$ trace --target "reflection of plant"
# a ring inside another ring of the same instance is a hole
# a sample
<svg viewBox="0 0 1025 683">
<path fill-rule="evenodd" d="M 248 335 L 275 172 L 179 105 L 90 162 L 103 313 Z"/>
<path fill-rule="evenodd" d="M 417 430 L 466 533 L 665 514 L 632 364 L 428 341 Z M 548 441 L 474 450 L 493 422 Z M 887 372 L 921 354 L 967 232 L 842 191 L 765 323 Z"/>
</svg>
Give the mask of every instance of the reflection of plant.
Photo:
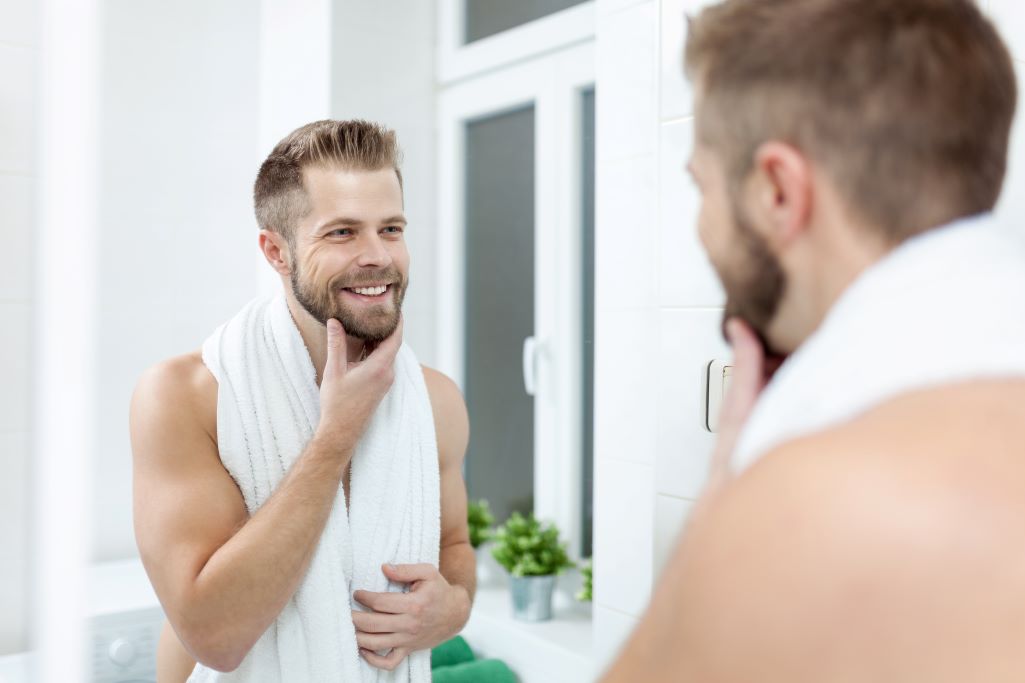
<svg viewBox="0 0 1025 683">
<path fill-rule="evenodd" d="M 581 591 L 576 594 L 576 600 L 583 602 L 591 602 L 593 599 L 593 558 L 589 558 L 586 565 L 580 570 L 583 577 L 583 585 Z"/>
<path fill-rule="evenodd" d="M 525 518 L 518 512 L 514 512 L 504 525 L 499 527 L 494 536 L 495 546 L 492 550 L 493 557 L 508 571 L 514 576 L 543 576 L 559 574 L 565 568 L 575 566 L 566 554 L 565 545 L 559 542 L 559 531 L 554 524 L 542 525 L 532 516 Z"/>
<path fill-rule="evenodd" d="M 485 542 L 491 539 L 492 535 L 491 527 L 494 525 L 495 520 L 490 510 L 487 500 L 482 499 L 476 502 L 470 502 L 468 505 L 468 523 L 471 546 L 476 549 Z"/>
</svg>

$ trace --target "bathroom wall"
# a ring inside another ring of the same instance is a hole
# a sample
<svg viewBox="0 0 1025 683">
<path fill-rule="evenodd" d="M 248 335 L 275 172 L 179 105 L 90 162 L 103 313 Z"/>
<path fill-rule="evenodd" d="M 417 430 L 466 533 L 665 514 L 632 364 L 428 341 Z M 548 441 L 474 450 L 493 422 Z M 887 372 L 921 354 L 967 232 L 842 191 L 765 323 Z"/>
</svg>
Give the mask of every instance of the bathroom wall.
<svg viewBox="0 0 1025 683">
<path fill-rule="evenodd" d="M 714 437 L 703 428 L 703 374 L 710 359 L 731 357 L 718 332 L 723 294 L 696 240 L 697 193 L 682 171 L 690 150 L 692 103 L 681 69 L 685 11 L 692 14 L 711 2 L 704 0 L 597 0 L 597 186 L 595 458 L 595 654 L 607 662 L 639 620 L 658 574 L 705 479 Z M 1010 176 L 1000 208 L 1009 228 L 1025 234 L 1025 119 L 1020 114 L 1013 145 Z M 1020 78 L 1025 88 L 1025 10 L 1017 0 L 990 0 L 983 5 L 992 13 L 1015 55 Z"/>
<path fill-rule="evenodd" d="M 39 37 L 37 8 L 34 2 L 0 1 L 0 241 L 4 246 L 4 259 L 0 271 L 0 473 L 0 613 L 0 656 L 27 648 L 29 557 L 29 475 L 31 363 L 34 242 L 32 220 L 37 179 L 34 167 L 35 105 Z"/>
<path fill-rule="evenodd" d="M 136 557 L 131 510 L 131 457 L 127 421 L 130 395 L 142 370 L 159 360 L 198 349 L 206 335 L 257 293 L 257 230 L 251 207 L 251 185 L 261 158 L 258 142 L 259 4 L 244 0 L 186 0 L 170 3 L 153 0 L 107 0 L 102 18 L 100 220 L 97 346 L 97 421 L 93 489 L 93 561 Z"/>
<path fill-rule="evenodd" d="M 404 304 L 404 337 L 424 365 L 434 365 L 436 296 L 435 292 L 436 150 L 435 110 L 435 0 L 389 0 L 385 2 L 367 2 L 363 0 L 333 0 L 331 92 L 331 115 L 336 118 L 363 118 L 380 122 L 396 131 L 403 156 L 405 212 L 409 221 L 406 238 L 411 258 L 410 286 Z"/>
</svg>

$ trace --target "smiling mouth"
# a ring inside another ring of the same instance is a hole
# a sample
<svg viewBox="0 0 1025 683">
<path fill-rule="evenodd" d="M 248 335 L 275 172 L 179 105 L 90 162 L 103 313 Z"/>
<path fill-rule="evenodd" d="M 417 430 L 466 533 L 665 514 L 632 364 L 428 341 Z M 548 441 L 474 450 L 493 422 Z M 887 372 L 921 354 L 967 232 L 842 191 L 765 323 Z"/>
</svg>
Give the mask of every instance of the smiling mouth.
<svg viewBox="0 0 1025 683">
<path fill-rule="evenodd" d="M 392 285 L 383 285 L 343 288 L 342 291 L 353 294 L 362 299 L 375 299 L 383 297 L 391 288 Z"/>
</svg>

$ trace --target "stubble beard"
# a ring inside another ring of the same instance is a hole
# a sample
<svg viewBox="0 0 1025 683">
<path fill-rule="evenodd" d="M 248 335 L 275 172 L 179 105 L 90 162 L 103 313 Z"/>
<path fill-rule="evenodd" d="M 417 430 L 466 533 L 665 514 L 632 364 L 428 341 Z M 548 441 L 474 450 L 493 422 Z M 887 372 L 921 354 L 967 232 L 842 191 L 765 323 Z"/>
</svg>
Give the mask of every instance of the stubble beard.
<svg viewBox="0 0 1025 683">
<path fill-rule="evenodd" d="M 299 264 L 292 262 L 290 279 L 293 295 L 302 308 L 322 325 L 332 318 L 339 320 L 348 336 L 375 344 L 388 338 L 397 328 L 401 314 L 401 308 L 408 282 L 394 267 L 370 271 L 360 271 L 356 274 L 332 279 L 325 285 L 318 285 L 305 278 Z M 379 304 L 357 308 L 347 305 L 342 299 L 341 290 L 382 281 L 390 282 L 389 291 L 393 305 Z"/>
</svg>

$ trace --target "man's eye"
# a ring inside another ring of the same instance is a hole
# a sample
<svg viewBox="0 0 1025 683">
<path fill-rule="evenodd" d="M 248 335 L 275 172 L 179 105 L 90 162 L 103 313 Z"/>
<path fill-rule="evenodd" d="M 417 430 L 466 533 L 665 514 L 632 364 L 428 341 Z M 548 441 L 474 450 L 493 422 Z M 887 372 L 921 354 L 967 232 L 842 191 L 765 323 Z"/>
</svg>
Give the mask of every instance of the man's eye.
<svg viewBox="0 0 1025 683">
<path fill-rule="evenodd" d="M 352 233 L 350 229 L 338 229 L 330 232 L 329 235 L 333 235 L 346 236 Z"/>
<path fill-rule="evenodd" d="M 402 228 L 398 226 L 389 226 L 384 229 L 385 233 L 398 234 L 402 232 Z"/>
</svg>

